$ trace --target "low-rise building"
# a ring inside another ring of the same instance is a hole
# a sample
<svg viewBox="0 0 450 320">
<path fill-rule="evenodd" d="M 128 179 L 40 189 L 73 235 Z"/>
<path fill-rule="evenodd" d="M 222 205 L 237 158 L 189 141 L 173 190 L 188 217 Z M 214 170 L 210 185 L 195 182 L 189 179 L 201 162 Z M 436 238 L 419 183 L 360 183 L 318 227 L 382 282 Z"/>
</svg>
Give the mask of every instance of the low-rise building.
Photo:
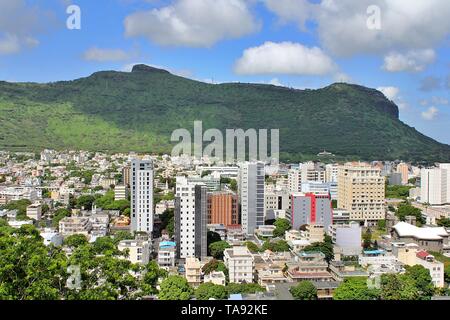
<svg viewBox="0 0 450 320">
<path fill-rule="evenodd" d="M 247 248 L 248 247 L 240 246 L 239 247 L 235 247 L 224 250 L 224 260 L 225 264 L 229 271 L 229 279 L 231 283 L 253 283 L 254 275 L 254 257 Z"/>
<path fill-rule="evenodd" d="M 279 252 L 275 253 L 268 250 L 263 253 L 255 254 L 253 255 L 254 259 L 255 273 L 255 280 L 262 286 L 272 285 L 274 284 L 286 282 L 288 280 L 284 274 L 287 267 L 287 263 L 291 261 L 293 257 L 290 252 Z"/>
<path fill-rule="evenodd" d="M 313 281 L 329 281 L 333 280 L 332 276 L 328 270 L 328 264 L 325 259 L 325 255 L 320 252 L 300 252 L 295 256 L 293 261 L 287 263 L 288 270 L 287 271 L 287 275 L 291 281 L 297 282 L 306 280 Z"/>
<path fill-rule="evenodd" d="M 202 280 L 201 281 L 202 272 L 201 270 L 202 266 L 198 258 L 192 257 L 188 257 L 187 259 L 186 257 L 185 268 L 185 276 L 189 284 L 195 287 L 199 286 L 201 284 Z"/>
<path fill-rule="evenodd" d="M 145 265 L 149 263 L 150 257 L 150 246 L 149 241 L 141 240 L 121 240 L 118 245 L 118 250 L 123 251 L 128 250 L 128 255 L 127 259 L 133 263 L 137 263 Z"/>
<path fill-rule="evenodd" d="M 226 277 L 223 271 L 212 271 L 212 272 L 204 276 L 204 283 L 206 283 L 210 282 L 216 285 L 220 285 L 225 286 L 226 282 Z"/>
<path fill-rule="evenodd" d="M 275 226 L 271 225 L 263 225 L 261 226 L 257 226 L 259 227 L 255 230 L 255 234 L 261 238 L 266 238 L 273 237 L 274 235 L 274 231 L 276 228 Z"/>
<path fill-rule="evenodd" d="M 175 258 L 176 246 L 175 242 L 165 241 L 159 243 L 158 260 L 158 265 L 162 268 L 166 269 L 168 268 L 175 267 Z"/>
<path fill-rule="evenodd" d="M 324 236 L 325 234 L 323 225 L 315 224 L 311 224 L 306 226 L 306 230 L 304 232 L 304 237 L 311 243 L 319 242 L 323 242 L 324 240 Z"/>
<path fill-rule="evenodd" d="M 51 244 L 53 244 L 55 246 L 61 246 L 63 243 L 63 236 L 59 233 L 51 230 L 47 230 L 47 229 L 41 232 L 40 233 L 40 234 L 44 241 L 44 245 L 48 246 Z"/>
<path fill-rule="evenodd" d="M 370 274 L 365 270 L 359 267 L 352 263 L 348 263 L 343 261 L 331 261 L 329 267 L 329 269 L 333 277 L 336 281 L 342 281 L 346 278 L 358 277 L 362 277 L 367 278 Z"/>
<path fill-rule="evenodd" d="M 436 260 L 434 256 L 425 251 L 419 251 L 416 255 L 416 264 L 420 265 L 429 270 L 434 286 L 438 288 L 443 288 L 445 284 L 444 279 L 444 264 Z"/>
<path fill-rule="evenodd" d="M 66 217 L 59 221 L 59 232 L 65 237 L 76 234 L 82 234 L 88 236 L 92 228 L 91 222 L 90 222 L 88 217 L 78 217 L 74 216 L 76 217 Z"/>
<path fill-rule="evenodd" d="M 26 212 L 27 217 L 28 217 L 37 221 L 41 219 L 42 215 L 42 208 L 41 204 L 37 203 L 33 204 L 32 204 L 27 207 Z"/>
<path fill-rule="evenodd" d="M 414 243 L 418 245 L 421 249 L 426 250 L 438 252 L 450 252 L 449 238 L 449 234 L 444 227 L 419 227 L 409 224 L 405 222 L 398 222 L 391 230 L 391 235 L 394 240 L 396 240 L 407 243 Z"/>
<path fill-rule="evenodd" d="M 387 254 L 386 251 L 382 250 L 367 250 L 362 252 L 364 253 L 358 256 L 358 262 L 361 266 L 376 265 L 391 265 L 395 264 L 399 261 L 396 256 L 391 254 Z"/>
<path fill-rule="evenodd" d="M 333 243 L 341 249 L 342 255 L 349 255 L 347 256 L 356 255 L 360 255 L 362 248 L 361 244 L 362 242 L 362 231 L 361 226 L 357 223 L 351 223 L 347 225 L 332 225 L 329 230 Z"/>
</svg>

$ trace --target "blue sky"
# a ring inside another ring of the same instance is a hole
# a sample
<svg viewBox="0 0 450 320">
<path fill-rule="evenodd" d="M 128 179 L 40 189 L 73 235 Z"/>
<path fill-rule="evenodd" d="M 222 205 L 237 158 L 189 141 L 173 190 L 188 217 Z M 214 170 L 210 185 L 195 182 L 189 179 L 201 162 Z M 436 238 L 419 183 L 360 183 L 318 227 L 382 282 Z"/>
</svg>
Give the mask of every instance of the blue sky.
<svg viewBox="0 0 450 320">
<path fill-rule="evenodd" d="M 144 63 L 165 68 L 177 74 L 202 81 L 227 82 L 233 81 L 267 83 L 298 88 L 319 88 L 337 81 L 345 81 L 380 89 L 400 106 L 401 120 L 439 141 L 450 144 L 450 18 L 450 0 L 360 0 L 356 1 L 346 0 L 146 0 L 46 0 L 0 0 L 0 80 L 44 82 L 75 79 L 100 70 L 128 70 L 133 63 Z M 74 4 L 81 9 L 81 30 L 70 30 L 66 27 L 67 7 Z M 379 11 L 366 11 L 373 3 Z M 372 28 L 368 27 L 367 20 L 372 23 Z"/>
</svg>

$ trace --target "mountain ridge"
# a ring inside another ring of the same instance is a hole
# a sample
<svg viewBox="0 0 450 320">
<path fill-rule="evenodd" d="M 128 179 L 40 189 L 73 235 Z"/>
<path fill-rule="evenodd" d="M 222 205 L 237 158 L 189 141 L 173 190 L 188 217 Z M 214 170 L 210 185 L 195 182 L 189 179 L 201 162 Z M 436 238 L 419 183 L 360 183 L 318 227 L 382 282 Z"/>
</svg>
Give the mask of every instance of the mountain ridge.
<svg viewBox="0 0 450 320">
<path fill-rule="evenodd" d="M 280 147 L 283 160 L 295 161 L 313 157 L 325 149 L 341 158 L 369 160 L 443 161 L 450 161 L 450 146 L 438 142 L 424 135 L 400 121 L 398 107 L 377 90 L 353 84 L 335 83 L 320 89 L 296 89 L 265 84 L 232 83 L 210 84 L 174 75 L 168 71 L 144 65 L 135 65 L 131 72 L 99 71 L 85 78 L 41 84 L 0 82 L 0 149 L 18 149 L 31 150 L 43 147 L 117 151 L 158 152 L 169 152 L 174 145 L 169 141 L 172 130 L 180 128 L 192 129 L 194 120 L 203 120 L 204 130 L 209 128 L 280 129 Z"/>
</svg>

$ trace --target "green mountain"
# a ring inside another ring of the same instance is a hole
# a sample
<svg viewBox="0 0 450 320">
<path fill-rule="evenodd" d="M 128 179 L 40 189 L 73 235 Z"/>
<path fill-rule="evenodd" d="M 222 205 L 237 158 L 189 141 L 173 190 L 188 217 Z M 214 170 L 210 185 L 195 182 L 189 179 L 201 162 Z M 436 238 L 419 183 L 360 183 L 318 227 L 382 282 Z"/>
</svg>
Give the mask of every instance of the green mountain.
<svg viewBox="0 0 450 320">
<path fill-rule="evenodd" d="M 89 77 L 76 80 L 44 84 L 0 82 L 0 149 L 19 150 L 39 150 L 43 148 L 115 151 L 170 152 L 174 144 L 169 142 L 172 131 L 179 128 L 193 129 L 193 120 L 203 120 L 203 131 L 209 128 L 280 129 L 280 147 L 283 160 L 297 161 L 312 158 L 318 153 L 324 150 L 334 153 L 338 158 L 371 160 L 378 159 L 400 159 L 418 161 L 450 161 L 450 147 L 425 136 L 399 120 L 397 106 L 378 91 L 360 86 L 339 83 L 317 90 L 298 90 L 268 85 L 235 83 L 223 84 L 207 84 L 173 75 L 166 71 L 138 64 L 130 73 L 109 71 L 95 73 Z"/>
</svg>

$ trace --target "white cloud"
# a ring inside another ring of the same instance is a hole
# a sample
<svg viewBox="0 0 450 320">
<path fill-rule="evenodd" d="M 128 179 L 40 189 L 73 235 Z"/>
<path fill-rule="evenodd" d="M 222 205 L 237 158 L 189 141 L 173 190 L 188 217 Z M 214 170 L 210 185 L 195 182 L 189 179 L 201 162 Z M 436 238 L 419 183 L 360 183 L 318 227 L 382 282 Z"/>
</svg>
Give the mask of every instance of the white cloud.
<svg viewBox="0 0 450 320">
<path fill-rule="evenodd" d="M 48 25 L 54 22 L 53 16 L 46 12 L 41 11 L 37 6 L 28 5 L 26 1 L 22 0 L 8 1 L 0 0 L 0 55 L 15 54 L 26 48 L 31 48 L 37 46 L 40 42 L 36 39 L 36 35 L 46 29 Z"/>
<path fill-rule="evenodd" d="M 444 106 L 449 105 L 449 100 L 446 98 L 434 96 L 429 100 L 425 99 L 423 99 L 419 101 L 420 105 L 425 106 L 423 107 L 430 105 L 440 106 Z"/>
<path fill-rule="evenodd" d="M 305 30 L 305 23 L 311 15 L 311 11 L 312 5 L 307 2 L 303 1 L 293 0 L 282 0 L 284 1 L 276 0 L 266 0 L 265 2 L 268 9 L 274 12 L 280 17 L 281 21 L 285 23 L 291 21 L 295 21 L 298 25 L 300 29 Z"/>
<path fill-rule="evenodd" d="M 18 37 L 13 35 L 6 35 L 2 38 L 0 38 L 0 54 L 6 55 L 9 54 L 13 54 L 19 52 L 21 47 L 19 41 Z"/>
<path fill-rule="evenodd" d="M 286 42 L 277 43 L 271 42 L 267 42 L 260 46 L 249 48 L 245 50 L 241 58 L 235 63 L 235 73 L 243 75 L 283 74 L 300 75 L 326 75 L 337 71 L 337 67 L 330 57 L 329 57 L 318 47 L 309 48 L 298 43 Z"/>
<path fill-rule="evenodd" d="M 255 20 L 250 11 L 248 1 L 242 0 L 176 0 L 173 4 L 162 8 L 145 11 L 137 12 L 126 17 L 125 22 L 125 28 L 127 37 L 143 36 L 161 45 L 170 45 L 194 47 L 210 47 L 220 40 L 238 38 L 249 34 L 259 30 L 260 24 Z"/>
<path fill-rule="evenodd" d="M 405 51 L 430 48 L 446 39 L 450 32 L 450 20 L 448 16 L 450 9 L 450 0 L 357 0 L 324 0 L 315 4 L 306 0 L 277 0 L 277 7 L 273 7 L 273 0 L 265 0 L 266 6 L 274 12 L 283 20 L 293 21 L 302 25 L 306 18 L 302 15 L 296 16 L 295 12 L 307 9 L 308 17 L 316 22 L 319 37 L 323 47 L 336 55 L 347 56 L 363 53 L 380 53 L 384 54 L 401 49 Z M 372 30 L 367 27 L 367 21 L 369 17 L 367 10 L 370 5 L 375 5 L 379 7 L 381 15 L 381 30 Z M 289 10 L 279 10 L 282 6 L 289 7 Z"/>
<path fill-rule="evenodd" d="M 424 120 L 430 120 L 428 121 L 435 119 L 435 118 L 438 114 L 439 110 L 435 107 L 433 106 L 429 108 L 427 109 L 429 110 L 422 112 L 422 118 L 426 119 Z"/>
<path fill-rule="evenodd" d="M 128 53 L 121 49 L 101 49 L 96 47 L 92 47 L 85 52 L 83 56 L 84 59 L 90 61 L 104 62 L 107 61 L 121 61 L 126 60 L 132 57 L 132 54 Z"/>
<path fill-rule="evenodd" d="M 387 86 L 389 87 L 378 87 L 377 90 L 382 92 L 386 97 L 387 98 L 392 101 L 395 101 L 398 96 L 399 92 L 400 92 L 399 88 L 391 86 Z"/>
<path fill-rule="evenodd" d="M 385 56 L 384 61 L 383 69 L 390 72 L 400 72 L 404 71 L 415 72 L 419 72 L 424 70 L 426 66 L 434 62 L 436 57 L 434 50 L 430 49 L 426 49 L 422 50 L 413 50 L 409 51 L 405 54 L 394 52 L 390 53 Z"/>
</svg>

